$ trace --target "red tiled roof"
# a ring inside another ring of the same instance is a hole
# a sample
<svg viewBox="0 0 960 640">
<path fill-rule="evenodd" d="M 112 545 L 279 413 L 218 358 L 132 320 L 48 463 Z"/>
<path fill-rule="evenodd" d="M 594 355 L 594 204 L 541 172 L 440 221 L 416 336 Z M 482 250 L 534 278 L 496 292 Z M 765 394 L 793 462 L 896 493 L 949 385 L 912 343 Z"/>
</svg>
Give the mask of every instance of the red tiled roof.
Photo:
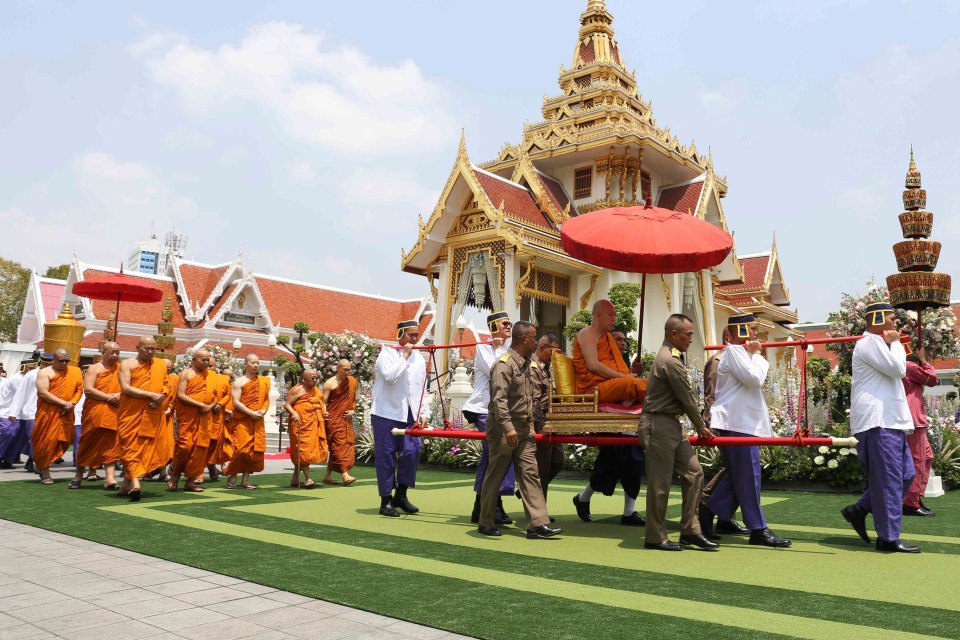
<svg viewBox="0 0 960 640">
<path fill-rule="evenodd" d="M 227 265 L 212 268 L 203 266 L 188 264 L 180 264 L 179 269 L 186 293 L 192 305 L 198 303 L 202 305 L 207 299 L 220 279 L 226 271 Z"/>
<path fill-rule="evenodd" d="M 741 297 L 737 298 L 733 298 L 727 299 L 724 301 L 734 306 L 741 307 L 758 305 L 759 303 L 755 298 L 751 297 Z"/>
<path fill-rule="evenodd" d="M 552 228 L 548 219 L 538 208 L 530 192 L 520 185 L 499 179 L 480 171 L 474 171 L 475 176 L 495 207 L 499 207 L 503 203 L 505 212 L 510 216 L 527 223 L 540 227 Z"/>
<path fill-rule="evenodd" d="M 569 204 L 571 207 L 571 213 L 575 213 L 568 197 L 560 182 L 550 177 L 543 174 L 538 174 L 554 204 L 562 213 Z"/>
<path fill-rule="evenodd" d="M 226 287 L 223 294 L 211 308 L 208 313 L 209 318 L 214 318 L 233 292 L 236 286 L 236 283 L 232 283 Z"/>
<path fill-rule="evenodd" d="M 46 320 L 49 321 L 56 319 L 60 309 L 60 305 L 66 286 L 66 282 L 40 282 L 39 287 L 41 296 L 42 306 Z"/>
<path fill-rule="evenodd" d="M 593 41 L 587 44 L 581 43 L 580 46 L 579 53 L 580 57 L 585 64 L 589 64 L 595 60 L 595 54 L 593 46 Z"/>
<path fill-rule="evenodd" d="M 617 64 L 622 64 L 621 60 L 618 46 L 615 44 L 611 44 L 611 52 L 613 57 Z"/>
<path fill-rule="evenodd" d="M 734 293 L 740 291 L 748 291 L 761 290 L 764 288 L 767 271 L 771 255 L 767 254 L 758 256 L 743 258 L 739 260 L 741 266 L 744 274 L 744 280 L 742 284 L 723 285 L 716 289 L 723 293 Z"/>
<path fill-rule="evenodd" d="M 396 336 L 396 325 L 400 320 L 412 318 L 419 307 L 419 301 L 413 302 L 394 301 L 275 280 L 258 276 L 256 282 L 274 323 L 280 323 L 281 327 L 291 328 L 296 321 L 305 321 L 310 327 L 311 331 L 340 333 L 348 330 L 364 334 L 379 340 L 394 340 Z"/>
<path fill-rule="evenodd" d="M 661 208 L 669 209 L 686 213 L 696 211 L 704 183 L 701 181 L 685 185 L 667 188 L 662 190 L 660 196 L 657 206 Z"/>
<path fill-rule="evenodd" d="M 187 324 L 180 307 L 175 285 L 172 280 L 149 278 L 137 278 L 142 280 L 147 284 L 159 288 L 163 294 L 160 301 L 153 303 L 128 303 L 121 302 L 119 322 L 154 325 L 162 320 L 162 313 L 165 301 L 169 297 L 172 301 L 173 316 L 172 321 L 177 328 L 186 328 Z M 107 320 L 116 308 L 116 302 L 101 300 L 91 300 L 94 314 L 97 319 Z M 117 275 L 116 273 L 102 271 L 94 269 L 86 269 L 83 273 L 84 280 L 97 277 Z M 130 277 L 138 277 L 136 273 L 126 273 Z"/>
</svg>

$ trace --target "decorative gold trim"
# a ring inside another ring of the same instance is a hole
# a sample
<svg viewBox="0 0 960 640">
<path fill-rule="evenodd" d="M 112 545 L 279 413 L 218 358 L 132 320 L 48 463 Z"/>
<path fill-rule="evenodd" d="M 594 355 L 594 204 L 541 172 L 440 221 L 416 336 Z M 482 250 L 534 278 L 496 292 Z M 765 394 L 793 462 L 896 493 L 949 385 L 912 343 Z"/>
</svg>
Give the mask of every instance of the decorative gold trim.
<svg viewBox="0 0 960 640">
<path fill-rule="evenodd" d="M 592 296 L 594 292 L 600 276 L 594 273 L 591 277 L 591 282 L 588 290 L 581 296 L 580 301 L 580 309 L 586 309 Z"/>
<path fill-rule="evenodd" d="M 533 275 L 535 271 L 536 260 L 536 256 L 532 256 L 528 261 L 526 266 L 526 270 L 517 281 L 515 288 L 516 305 L 518 308 L 521 304 L 524 291 L 528 288 Z"/>
<path fill-rule="evenodd" d="M 672 299 L 671 292 L 670 288 L 666 282 L 663 274 L 660 274 L 662 284 L 666 300 L 666 304 L 668 309 L 672 309 Z"/>
</svg>

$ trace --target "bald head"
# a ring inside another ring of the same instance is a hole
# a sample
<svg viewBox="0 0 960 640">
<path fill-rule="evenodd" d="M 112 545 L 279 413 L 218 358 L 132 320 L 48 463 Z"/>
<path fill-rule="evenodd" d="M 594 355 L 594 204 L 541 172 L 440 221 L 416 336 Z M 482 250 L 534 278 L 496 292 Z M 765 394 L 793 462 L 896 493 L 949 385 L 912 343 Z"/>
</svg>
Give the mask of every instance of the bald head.
<svg viewBox="0 0 960 640">
<path fill-rule="evenodd" d="M 611 331 L 616 323 L 616 310 L 613 304 L 609 300 L 603 299 L 598 301 L 593 305 L 592 312 L 592 328 L 600 334 L 604 334 Z"/>
<path fill-rule="evenodd" d="M 315 369 L 309 368 L 303 371 L 302 385 L 305 389 L 310 390 L 316 387 L 319 376 L 319 372 Z"/>
<path fill-rule="evenodd" d="M 54 358 L 51 366 L 56 371 L 61 371 L 69 365 L 71 357 L 69 351 L 63 348 L 58 348 L 53 353 Z"/>
<path fill-rule="evenodd" d="M 137 345 L 137 359 L 142 363 L 152 362 L 156 348 L 156 342 L 151 336 L 143 336 L 139 338 Z"/>
<path fill-rule="evenodd" d="M 205 349 L 198 349 L 193 353 L 192 365 L 195 371 L 200 372 L 205 371 L 210 367 L 211 355 L 209 351 Z"/>
</svg>

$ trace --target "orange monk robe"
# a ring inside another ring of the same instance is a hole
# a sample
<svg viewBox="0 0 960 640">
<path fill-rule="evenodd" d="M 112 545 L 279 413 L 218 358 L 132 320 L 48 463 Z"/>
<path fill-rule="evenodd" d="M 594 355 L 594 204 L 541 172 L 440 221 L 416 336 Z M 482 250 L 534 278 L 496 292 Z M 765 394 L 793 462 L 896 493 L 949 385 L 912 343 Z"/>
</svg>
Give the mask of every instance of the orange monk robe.
<svg viewBox="0 0 960 640">
<path fill-rule="evenodd" d="M 178 425 L 178 432 L 173 457 L 172 472 L 175 477 L 185 473 L 188 479 L 196 478 L 203 474 L 207 459 L 207 449 L 210 443 L 210 433 L 212 418 L 212 411 L 202 415 L 198 407 L 177 401 L 176 406 Z M 191 378 L 187 384 L 186 395 L 192 399 L 205 404 L 212 404 L 214 397 L 214 380 L 207 370 Z"/>
<path fill-rule="evenodd" d="M 583 357 L 578 340 L 574 339 L 573 358 L 576 377 L 576 390 L 578 394 L 588 394 L 598 389 L 600 402 L 622 403 L 630 401 L 634 404 L 642 403 L 645 396 L 648 380 L 633 378 L 605 378 L 590 371 Z M 597 353 L 599 362 L 622 374 L 629 374 L 630 370 L 609 331 L 597 343 Z"/>
<path fill-rule="evenodd" d="M 290 448 L 291 461 L 296 465 L 301 466 L 324 462 L 328 456 L 327 441 L 323 416 L 324 408 L 322 398 L 322 393 L 319 387 L 314 387 L 311 391 L 306 392 L 295 401 L 292 406 L 300 417 L 300 422 L 291 422 L 289 426 Z"/>
<path fill-rule="evenodd" d="M 328 445 L 330 450 L 330 456 L 327 466 L 328 470 L 340 473 L 347 473 L 355 464 L 355 434 L 352 417 L 344 417 L 344 413 L 354 409 L 357 385 L 357 379 L 349 375 L 345 381 L 338 383 L 337 387 L 329 392 L 327 410 L 329 418 L 326 428 Z"/>
<path fill-rule="evenodd" d="M 166 425 L 166 420 L 163 414 L 163 403 L 154 408 L 149 407 L 149 400 L 144 398 L 136 398 L 123 394 L 117 411 L 118 431 L 125 478 L 129 480 L 143 476 L 156 467 L 158 436 L 163 437 L 163 429 Z M 155 393 L 170 394 L 168 374 L 165 361 L 156 357 L 148 364 L 141 364 L 131 371 L 131 387 Z"/>
<path fill-rule="evenodd" d="M 85 400 L 81 417 L 82 426 L 77 461 L 77 466 L 94 468 L 115 463 L 120 459 L 121 453 L 117 431 L 117 408 L 108 402 L 100 400 L 88 395 Z M 119 377 L 119 364 L 104 370 L 98 374 L 94 385 L 95 389 L 105 394 L 116 394 L 120 392 Z"/>
<path fill-rule="evenodd" d="M 176 394 L 179 382 L 179 374 L 168 373 L 167 378 L 167 386 L 169 391 L 161 406 L 164 414 L 164 421 L 159 429 L 156 440 L 154 461 L 150 464 L 151 471 L 165 467 L 172 459 L 174 450 L 175 436 Z M 172 405 L 175 409 L 166 416 L 166 412 Z"/>
<path fill-rule="evenodd" d="M 232 385 L 228 376 L 211 371 L 208 373 L 214 381 L 214 402 L 221 405 L 221 411 L 212 415 L 210 443 L 208 447 L 208 457 L 207 464 L 224 464 L 229 461 L 233 453 L 232 439 L 225 419 L 227 411 L 233 411 L 232 394 Z"/>
<path fill-rule="evenodd" d="M 230 475 L 262 471 L 264 467 L 263 455 L 266 449 L 266 441 L 263 418 L 255 420 L 235 408 L 233 420 L 233 438 L 234 454 L 223 473 Z M 242 387 L 240 399 L 243 405 L 252 411 L 267 410 L 269 402 L 270 379 L 266 376 L 257 376 L 257 378 L 249 381 Z"/>
<path fill-rule="evenodd" d="M 62 412 L 62 407 L 38 397 L 37 410 L 32 437 L 34 464 L 42 470 L 49 467 L 68 450 L 73 441 L 74 433 L 74 411 Z M 77 367 L 69 365 L 62 371 L 57 373 L 50 379 L 49 392 L 56 397 L 76 404 L 83 395 L 82 371 Z"/>
</svg>

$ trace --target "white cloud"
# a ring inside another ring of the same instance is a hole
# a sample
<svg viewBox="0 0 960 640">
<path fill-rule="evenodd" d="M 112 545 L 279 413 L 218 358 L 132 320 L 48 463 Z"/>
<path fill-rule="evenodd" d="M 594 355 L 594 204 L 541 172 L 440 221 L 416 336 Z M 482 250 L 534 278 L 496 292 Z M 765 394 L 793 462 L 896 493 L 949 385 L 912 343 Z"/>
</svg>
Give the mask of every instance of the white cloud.
<svg viewBox="0 0 960 640">
<path fill-rule="evenodd" d="M 144 165 L 134 162 L 119 162 L 107 153 L 99 152 L 90 152 L 82 155 L 75 159 L 73 164 L 75 169 L 82 174 L 113 181 L 133 181 L 142 180 L 150 177 L 150 172 Z"/>
<path fill-rule="evenodd" d="M 705 109 L 717 112 L 723 112 L 728 111 L 734 107 L 739 103 L 743 88 L 739 81 L 725 81 L 715 88 L 712 89 L 706 88 L 699 90 L 696 95 L 698 101 Z"/>
<path fill-rule="evenodd" d="M 291 138 L 321 147 L 355 155 L 374 150 L 381 154 L 406 153 L 412 148 L 437 147 L 455 135 L 454 117 L 444 106 L 445 93 L 439 84 L 424 77 L 416 63 L 408 59 L 380 65 L 355 48 L 331 43 L 326 35 L 284 22 L 272 22 L 255 26 L 237 43 L 225 43 L 213 49 L 195 45 L 181 34 L 151 34 L 128 49 L 143 63 L 155 83 L 175 91 L 185 109 L 198 116 L 213 117 L 244 104 L 254 105 L 274 119 Z"/>
<path fill-rule="evenodd" d="M 290 180 L 296 183 L 305 184 L 309 184 L 315 182 L 317 174 L 313 166 L 306 162 L 300 162 L 291 166 L 288 173 Z"/>
<path fill-rule="evenodd" d="M 373 180 L 366 171 L 357 170 L 339 183 L 339 198 L 343 206 L 350 208 L 351 214 L 343 218 L 342 223 L 349 229 L 356 232 L 375 232 L 389 235 L 400 233 L 407 237 L 415 237 L 417 214 L 421 215 L 425 221 L 430 216 L 439 196 L 437 190 L 424 188 L 412 173 L 379 172 Z"/>
</svg>

